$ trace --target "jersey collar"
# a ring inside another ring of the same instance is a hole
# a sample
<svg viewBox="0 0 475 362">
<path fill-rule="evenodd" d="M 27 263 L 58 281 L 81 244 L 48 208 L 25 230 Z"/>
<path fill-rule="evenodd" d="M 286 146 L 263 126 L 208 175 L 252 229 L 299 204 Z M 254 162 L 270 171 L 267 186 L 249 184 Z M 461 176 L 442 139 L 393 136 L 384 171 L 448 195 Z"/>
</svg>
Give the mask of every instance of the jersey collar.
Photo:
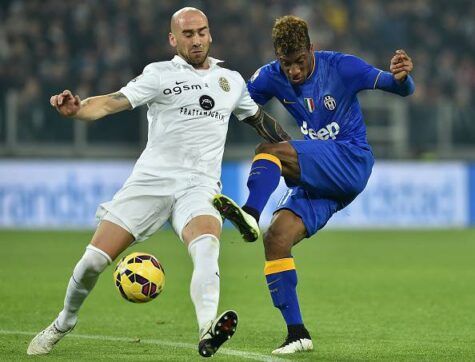
<svg viewBox="0 0 475 362">
<path fill-rule="evenodd" d="M 310 75 L 307 76 L 307 79 L 310 79 L 313 75 L 315 72 L 317 64 L 316 63 L 316 56 L 314 51 L 312 55 L 313 57 L 313 67 L 311 72 Z"/>
<path fill-rule="evenodd" d="M 172 60 L 172 62 L 188 67 L 192 69 L 196 69 L 195 68 L 184 60 L 184 59 L 177 55 L 176 54 Z M 208 56 L 208 59 L 210 66 L 209 70 L 210 69 L 214 68 L 216 66 L 220 63 L 224 62 L 224 61 L 214 58 Z"/>
<path fill-rule="evenodd" d="M 312 54 L 314 63 L 313 66 L 311 73 L 309 74 L 305 80 L 301 85 L 302 87 L 305 84 L 315 76 L 316 72 L 317 65 L 317 61 L 316 52 L 312 52 L 314 53 Z"/>
</svg>

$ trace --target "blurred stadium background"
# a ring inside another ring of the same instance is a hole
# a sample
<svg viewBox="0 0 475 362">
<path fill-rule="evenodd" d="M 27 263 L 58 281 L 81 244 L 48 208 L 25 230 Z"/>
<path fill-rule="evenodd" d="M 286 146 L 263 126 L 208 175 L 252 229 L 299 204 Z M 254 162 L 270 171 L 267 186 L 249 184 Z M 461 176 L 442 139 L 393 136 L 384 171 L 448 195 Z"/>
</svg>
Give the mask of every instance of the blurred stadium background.
<svg viewBox="0 0 475 362">
<path fill-rule="evenodd" d="M 49 105 L 50 96 L 67 88 L 84 97 L 116 91 L 151 62 L 170 59 L 174 53 L 167 40 L 170 16 L 182 6 L 197 6 L 208 14 L 214 42 L 210 53 L 248 78 L 263 64 L 273 59 L 271 28 L 276 17 L 291 13 L 307 19 L 315 47 L 355 54 L 386 70 L 393 50 L 403 47 L 414 60 L 415 95 L 406 99 L 377 92 L 362 92 L 360 98 L 377 161 L 367 189 L 348 208 L 336 215 L 325 230 L 296 249 L 302 311 L 317 342 L 317 352 L 300 356 L 297 360 L 473 360 L 475 341 L 473 336 L 475 283 L 474 256 L 475 194 L 475 2 L 471 0 L 319 0 L 307 1 L 275 0 L 223 0 L 219 1 L 137 0 L 1 0 L 0 5 L 0 262 L 0 360 L 22 360 L 29 340 L 39 329 L 47 325 L 60 309 L 67 279 L 90 237 L 97 204 L 111 198 L 128 175 L 146 142 L 147 122 L 144 108 L 118 114 L 90 125 L 61 118 Z M 188 294 L 190 260 L 169 229 L 138 247 L 159 256 L 168 274 L 164 295 L 150 305 L 134 307 L 119 299 L 109 275 L 104 276 L 84 308 L 78 328 L 55 351 L 56 358 L 76 360 L 120 359 L 145 360 L 159 356 L 166 360 L 193 360 L 196 339 L 193 310 Z M 270 362 L 268 351 L 282 342 L 284 333 L 278 312 L 271 307 L 262 272 L 262 244 L 243 245 L 237 233 L 229 229 L 224 232 L 221 252 L 222 308 L 237 308 L 242 324 L 229 349 L 214 358 L 231 361 L 246 358 Z M 251 129 L 231 119 L 222 177 L 225 193 L 241 202 L 246 196 L 245 184 L 254 147 L 260 141 Z M 272 103 L 267 107 L 296 138 L 300 133 L 280 104 Z M 261 226 L 265 226 L 283 188 L 283 184 L 268 207 Z"/>
<path fill-rule="evenodd" d="M 471 1 L 406 0 L 391 2 L 373 0 L 291 1 L 268 1 L 224 0 L 217 5 L 212 1 L 191 2 L 208 13 L 214 39 L 212 55 L 226 61 L 228 67 L 239 70 L 247 80 L 260 65 L 274 59 L 270 33 L 274 18 L 291 12 L 309 21 L 311 37 L 318 49 L 327 49 L 357 54 L 378 67 L 386 70 L 392 51 L 404 47 L 414 60 L 417 93 L 407 101 L 394 97 L 380 99 L 378 93 L 363 99 L 370 137 L 379 158 L 473 159 L 475 155 L 474 89 L 475 83 L 475 4 Z M 177 8 L 190 3 L 185 1 L 119 0 L 69 2 L 56 0 L 40 1 L 3 0 L 0 5 L 0 93 L 1 109 L 0 128 L 1 154 L 5 156 L 77 156 L 136 157 L 146 140 L 144 111 L 120 114 L 90 127 L 62 120 L 48 107 L 49 96 L 65 88 L 75 90 L 81 97 L 115 91 L 136 75 L 150 62 L 169 59 L 173 56 L 173 49 L 168 45 L 169 17 Z M 228 157 L 242 157 L 258 140 L 245 128 L 235 123 L 230 127 Z"/>
<path fill-rule="evenodd" d="M 115 91 L 139 73 L 150 62 L 170 59 L 174 53 L 167 40 L 170 15 L 179 7 L 191 4 L 203 9 L 209 16 L 213 38 L 212 55 L 225 60 L 228 67 L 239 70 L 247 80 L 259 66 L 273 59 L 271 28 L 275 18 L 290 12 L 308 20 L 312 39 L 318 49 L 327 49 L 356 54 L 383 69 L 388 69 L 388 62 L 394 49 L 405 48 L 414 61 L 417 89 L 415 95 L 406 99 L 378 92 L 363 92 L 360 97 L 368 127 L 368 136 L 378 160 L 374 175 L 367 190 L 360 198 L 360 206 L 349 210 L 343 224 L 373 226 L 401 224 L 452 226 L 465 226 L 474 222 L 474 170 L 469 164 L 475 157 L 475 2 L 469 1 L 406 0 L 391 2 L 373 0 L 271 1 L 223 0 L 218 5 L 212 1 L 186 1 L 119 0 L 70 2 L 57 0 L 39 1 L 6 0 L 0 3 L 0 226 L 9 227 L 75 226 L 94 225 L 93 215 L 96 203 L 110 197 L 123 181 L 147 141 L 146 107 L 112 116 L 91 125 L 62 119 L 49 107 L 49 96 L 65 89 L 71 89 L 82 97 Z M 242 201 L 247 190 L 244 184 L 247 164 L 259 139 L 250 128 L 231 120 L 229 129 L 223 174 L 224 191 Z M 300 133 L 282 107 L 274 101 L 267 107 L 296 138 Z"/>
</svg>

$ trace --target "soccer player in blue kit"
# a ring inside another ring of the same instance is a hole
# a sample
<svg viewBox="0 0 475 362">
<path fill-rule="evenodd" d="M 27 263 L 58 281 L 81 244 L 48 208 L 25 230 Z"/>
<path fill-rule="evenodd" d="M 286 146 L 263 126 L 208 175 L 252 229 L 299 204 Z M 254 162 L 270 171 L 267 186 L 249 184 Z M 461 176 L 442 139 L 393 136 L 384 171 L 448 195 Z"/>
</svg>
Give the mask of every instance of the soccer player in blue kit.
<svg viewBox="0 0 475 362">
<path fill-rule="evenodd" d="M 312 350 L 313 344 L 310 335 L 303 323 L 296 291 L 297 277 L 294 261 L 291 252 L 293 246 L 305 238 L 309 238 L 325 225 L 332 215 L 350 204 L 365 187 L 371 174 L 374 158 L 366 137 L 366 130 L 357 96 L 358 91 L 369 89 L 379 89 L 404 96 L 414 93 L 414 83 L 409 74 L 413 68 L 412 59 L 402 50 L 397 50 L 391 60 L 389 72 L 379 70 L 355 56 L 328 51 L 314 51 L 309 37 L 306 21 L 294 16 L 285 16 L 276 20 L 272 33 L 273 43 L 277 60 L 261 67 L 248 82 L 248 89 L 253 99 L 262 106 L 273 97 L 277 98 L 294 118 L 304 136 L 304 140 L 293 140 L 282 130 L 273 133 L 273 137 L 262 135 L 268 140 L 272 137 L 272 143 L 262 143 L 257 147 L 247 184 L 250 192 L 247 203 L 241 208 L 231 199 L 223 195 L 215 195 L 214 205 L 222 215 L 236 226 L 246 241 L 254 241 L 259 237 L 258 219 L 270 196 L 279 184 L 282 175 L 290 188 L 280 201 L 269 228 L 263 237 L 266 261 L 264 270 L 274 306 L 279 309 L 287 325 L 288 332 L 286 341 L 272 353 L 283 354 Z"/>
</svg>

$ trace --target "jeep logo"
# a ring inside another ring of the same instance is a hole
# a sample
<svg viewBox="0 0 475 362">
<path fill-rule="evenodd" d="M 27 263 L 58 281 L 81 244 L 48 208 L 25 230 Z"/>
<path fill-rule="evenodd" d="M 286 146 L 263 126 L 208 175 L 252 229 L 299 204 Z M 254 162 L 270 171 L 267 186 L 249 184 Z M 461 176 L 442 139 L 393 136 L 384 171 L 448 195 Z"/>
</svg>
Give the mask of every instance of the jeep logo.
<svg viewBox="0 0 475 362">
<path fill-rule="evenodd" d="M 303 120 L 303 124 L 300 128 L 302 134 L 307 135 L 312 139 L 327 140 L 330 138 L 334 140 L 339 133 L 340 127 L 337 122 L 333 122 L 329 124 L 317 131 L 311 128 L 308 128 L 307 122 Z"/>
</svg>

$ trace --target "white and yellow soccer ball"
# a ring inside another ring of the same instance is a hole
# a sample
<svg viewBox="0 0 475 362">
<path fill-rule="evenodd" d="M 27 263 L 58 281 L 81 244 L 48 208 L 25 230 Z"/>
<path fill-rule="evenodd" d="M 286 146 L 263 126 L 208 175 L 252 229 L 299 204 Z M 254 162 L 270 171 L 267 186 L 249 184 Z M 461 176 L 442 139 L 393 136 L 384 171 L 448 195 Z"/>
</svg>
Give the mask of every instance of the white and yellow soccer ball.
<svg viewBox="0 0 475 362">
<path fill-rule="evenodd" d="M 160 262 L 153 255 L 142 252 L 135 252 L 122 258 L 118 263 L 113 274 L 115 285 L 123 298 L 131 302 L 138 303 L 143 303 L 148 302 L 156 298 L 163 290 L 165 283 L 165 272 Z"/>
</svg>

